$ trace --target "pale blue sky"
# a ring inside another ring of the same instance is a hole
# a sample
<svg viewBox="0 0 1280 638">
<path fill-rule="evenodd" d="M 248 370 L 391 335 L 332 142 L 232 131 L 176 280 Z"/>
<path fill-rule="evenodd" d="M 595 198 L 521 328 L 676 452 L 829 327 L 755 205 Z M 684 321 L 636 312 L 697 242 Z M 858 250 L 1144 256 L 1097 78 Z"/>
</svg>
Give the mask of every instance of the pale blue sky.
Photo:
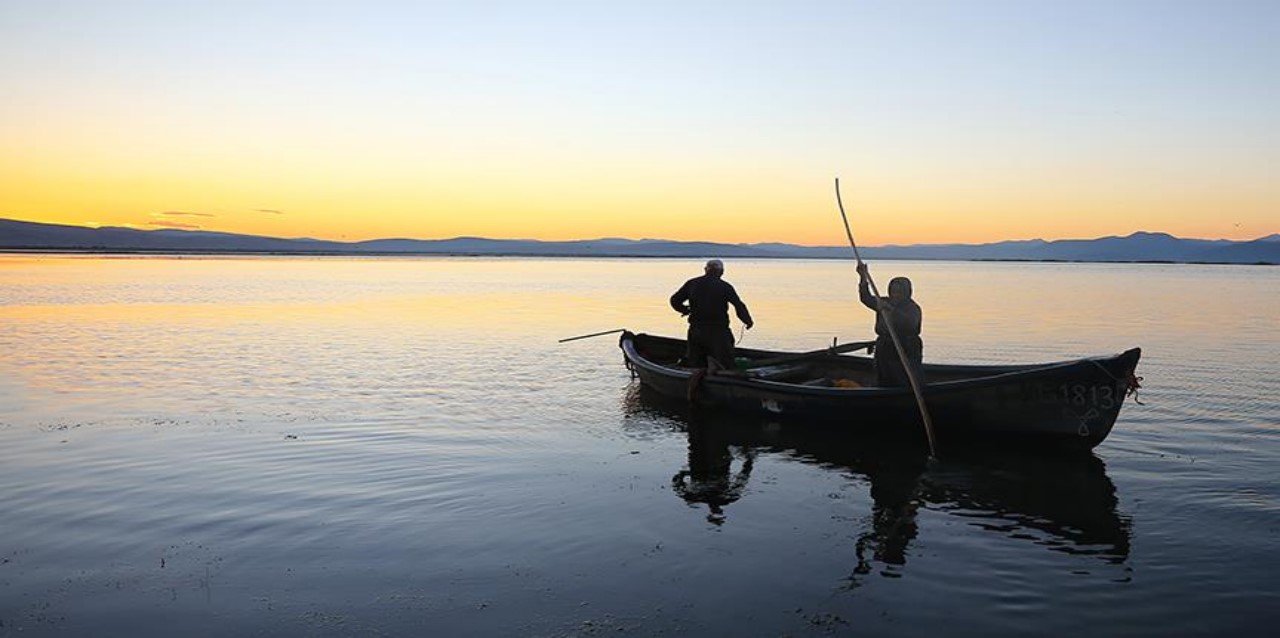
<svg viewBox="0 0 1280 638">
<path fill-rule="evenodd" d="M 920 189 L 901 198 L 926 221 L 956 200 L 958 211 L 993 210 L 992 227 L 1008 222 L 1013 196 L 1060 217 L 1064 209 L 1043 202 L 1073 201 L 1089 224 L 1038 231 L 1033 223 L 1009 229 L 1010 238 L 1148 229 L 1231 237 L 1234 227 L 1216 226 L 1175 202 L 1193 198 L 1204 216 L 1227 215 L 1253 237 L 1275 231 L 1280 177 L 1280 2 L 1135 1 L 1123 2 L 177 2 L 0 0 L 0 132 L 16 133 L 22 146 L 79 153 L 76 138 L 126 140 L 263 153 L 287 163 L 286 145 L 312 158 L 326 153 L 509 174 L 526 169 L 568 188 L 609 167 L 695 200 L 678 171 L 706 170 L 709 189 L 770 178 L 811 195 L 756 194 L 782 208 L 829 200 L 826 184 L 838 173 L 874 206 L 891 206 L 895 190 Z M 0 216 L 34 200 L 0 201 Z M 1132 229 L 1115 220 L 1120 211 L 1132 211 Z M 1230 211 L 1204 211 L 1212 202 L 1228 202 Z M 450 184 L 467 183 L 467 175 L 448 173 Z M 655 218 L 653 235 L 662 235 L 666 218 Z M 888 223 L 883 236 L 905 239 Z M 528 185 L 525 199 L 547 195 Z"/>
</svg>

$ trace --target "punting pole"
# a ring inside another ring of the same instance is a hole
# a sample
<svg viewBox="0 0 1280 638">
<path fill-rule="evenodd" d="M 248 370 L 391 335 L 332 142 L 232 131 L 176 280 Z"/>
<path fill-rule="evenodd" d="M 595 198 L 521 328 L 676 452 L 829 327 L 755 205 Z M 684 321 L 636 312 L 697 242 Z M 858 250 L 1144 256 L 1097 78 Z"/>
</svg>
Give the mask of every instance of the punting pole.
<svg viewBox="0 0 1280 638">
<path fill-rule="evenodd" d="M 558 343 L 562 343 L 572 341 L 617 333 L 624 332 L 626 328 L 600 332 L 576 336 L 558 340 Z"/>
<path fill-rule="evenodd" d="M 936 441 L 929 413 L 926 406 L 919 381 L 912 367 L 908 362 L 904 349 L 897 335 L 890 317 L 886 316 L 884 322 L 888 329 L 896 351 L 905 370 L 924 424 L 928 440 L 931 457 L 937 458 L 937 450 Z M 837 201 L 848 239 L 858 263 L 863 264 L 848 221 L 842 202 L 838 176 L 835 180 L 835 188 Z M 884 312 L 881 306 L 881 297 L 868 269 L 867 277 L 871 290 L 877 301 L 877 314 Z"/>
</svg>

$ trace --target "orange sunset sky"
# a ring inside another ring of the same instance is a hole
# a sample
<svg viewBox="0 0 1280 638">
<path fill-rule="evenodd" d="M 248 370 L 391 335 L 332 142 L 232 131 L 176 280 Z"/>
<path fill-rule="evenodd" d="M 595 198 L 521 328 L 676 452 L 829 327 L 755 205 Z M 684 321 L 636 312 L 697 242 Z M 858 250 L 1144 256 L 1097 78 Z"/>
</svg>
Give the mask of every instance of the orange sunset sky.
<svg viewBox="0 0 1280 638">
<path fill-rule="evenodd" d="M 0 2 L 0 217 L 54 223 L 190 229 L 345 240 L 387 237 L 441 238 L 465 235 L 556 240 L 613 237 L 838 245 L 844 241 L 830 182 L 839 175 L 859 242 L 869 245 L 1098 237 L 1149 229 L 1185 237 L 1251 239 L 1280 231 L 1280 7 L 1276 2 L 596 2 L 362 2 Z"/>
</svg>

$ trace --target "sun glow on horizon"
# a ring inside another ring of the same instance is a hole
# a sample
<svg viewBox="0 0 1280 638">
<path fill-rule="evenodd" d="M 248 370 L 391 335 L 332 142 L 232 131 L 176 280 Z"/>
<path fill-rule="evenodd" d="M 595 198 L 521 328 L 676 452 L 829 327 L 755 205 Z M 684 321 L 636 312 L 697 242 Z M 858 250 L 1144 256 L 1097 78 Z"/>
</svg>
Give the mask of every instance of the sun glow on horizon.
<svg viewBox="0 0 1280 638">
<path fill-rule="evenodd" d="M 678 21 L 661 9 L 588 5 L 532 8 L 516 3 L 493 15 L 473 8 L 382 4 L 341 7 L 295 3 L 116 6 L 72 2 L 77 11 L 34 4 L 7 7 L 0 25 L 0 76 L 14 95 L 0 106 L 0 217 L 51 223 L 181 229 L 350 241 L 398 237 L 436 240 L 460 236 L 552 240 L 618 238 L 839 246 L 844 241 L 830 180 L 840 175 L 857 240 L 868 245 L 1086 238 L 1153 230 L 1183 237 L 1246 240 L 1280 232 L 1280 98 L 1269 79 L 1280 72 L 1280 46 L 1263 26 L 1280 20 L 1280 5 L 1262 3 L 1224 12 L 1192 3 L 1166 5 L 1158 16 L 1134 6 L 969 4 L 918 9 L 851 3 L 822 18 L 800 7 L 685 6 Z"/>
</svg>

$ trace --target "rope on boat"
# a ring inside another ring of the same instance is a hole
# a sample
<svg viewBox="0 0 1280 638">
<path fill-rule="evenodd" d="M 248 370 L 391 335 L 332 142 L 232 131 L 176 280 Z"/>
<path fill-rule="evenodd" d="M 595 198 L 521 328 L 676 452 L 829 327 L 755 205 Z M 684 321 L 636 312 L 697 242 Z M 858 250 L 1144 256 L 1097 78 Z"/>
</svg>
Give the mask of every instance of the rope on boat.
<svg viewBox="0 0 1280 638">
<path fill-rule="evenodd" d="M 1130 371 L 1128 377 L 1125 381 L 1126 387 L 1126 397 L 1132 396 L 1134 402 L 1139 405 L 1147 405 L 1138 399 L 1138 391 L 1141 387 L 1141 383 L 1144 377 L 1136 376 L 1135 371 Z"/>
<path fill-rule="evenodd" d="M 1136 370 L 1130 370 L 1125 379 L 1121 379 L 1113 374 L 1105 367 L 1092 358 L 1087 360 L 1096 366 L 1117 383 L 1125 385 L 1125 397 L 1132 397 L 1133 401 L 1138 405 L 1147 405 L 1139 399 L 1138 390 L 1142 387 L 1141 383 L 1144 379 L 1144 377 L 1136 375 Z"/>
</svg>

